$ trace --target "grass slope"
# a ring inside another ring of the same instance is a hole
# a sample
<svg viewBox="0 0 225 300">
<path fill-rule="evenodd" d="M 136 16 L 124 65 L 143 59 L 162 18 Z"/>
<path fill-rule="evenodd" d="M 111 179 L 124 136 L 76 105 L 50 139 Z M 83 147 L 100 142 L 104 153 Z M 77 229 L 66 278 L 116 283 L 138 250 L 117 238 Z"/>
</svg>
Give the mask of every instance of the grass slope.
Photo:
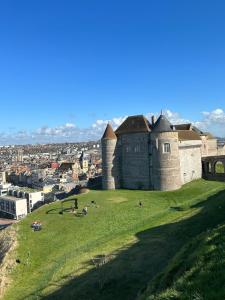
<svg viewBox="0 0 225 300">
<path fill-rule="evenodd" d="M 60 202 L 45 206 L 34 212 L 17 225 L 19 234 L 18 238 L 19 244 L 17 251 L 17 256 L 21 261 L 12 273 L 13 285 L 7 290 L 4 300 L 41 299 L 77 299 L 81 300 L 114 299 L 128 300 L 135 299 L 139 290 L 145 288 L 150 279 L 163 270 L 170 262 L 178 251 L 191 239 L 216 226 L 225 220 L 224 210 L 225 184 L 220 182 L 210 182 L 199 180 L 186 185 L 178 191 L 167 192 L 131 191 L 126 190 L 108 191 L 93 191 L 88 194 L 78 196 L 80 207 L 90 204 L 91 200 L 96 200 L 98 207 L 89 207 L 89 214 L 85 217 L 76 217 L 70 213 L 59 214 L 60 208 Z M 91 259 L 104 254 L 108 255 L 107 262 L 97 269 Z M 43 224 L 43 230 L 39 232 L 33 232 L 30 227 L 31 221 L 40 220 Z M 143 208 L 137 207 L 140 199 L 144 204 Z"/>
<path fill-rule="evenodd" d="M 172 260 L 167 268 L 151 282 L 147 289 L 138 299 L 141 300 L 166 300 L 170 299 L 177 300 L 216 300 L 225 299 L 225 285 L 224 287 L 225 278 L 225 223 L 212 230 L 203 233 L 184 246 Z"/>
</svg>

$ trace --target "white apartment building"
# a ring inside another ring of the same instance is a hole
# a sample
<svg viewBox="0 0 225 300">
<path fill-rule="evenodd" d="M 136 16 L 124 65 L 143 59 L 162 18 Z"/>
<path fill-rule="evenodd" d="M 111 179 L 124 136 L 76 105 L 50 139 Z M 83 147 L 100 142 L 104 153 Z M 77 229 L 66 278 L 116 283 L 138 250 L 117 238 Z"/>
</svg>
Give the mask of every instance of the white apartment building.
<svg viewBox="0 0 225 300">
<path fill-rule="evenodd" d="M 0 196 L 4 196 L 8 194 L 9 187 L 10 189 L 12 185 L 9 183 L 1 183 L 0 186 Z"/>
<path fill-rule="evenodd" d="M 1 196 L 0 199 L 0 211 L 4 213 L 5 213 L 13 218 L 18 220 L 25 217 L 27 214 L 28 213 L 27 208 L 27 199 L 25 198 L 18 198 L 11 196 L 5 195 L 7 196 Z"/>
<path fill-rule="evenodd" d="M 44 195 L 43 191 L 29 191 L 29 189 L 23 189 L 12 187 L 8 189 L 8 195 L 11 196 L 18 198 L 25 198 L 27 201 L 27 212 L 30 213 L 31 211 L 39 206 L 44 203 Z"/>
</svg>

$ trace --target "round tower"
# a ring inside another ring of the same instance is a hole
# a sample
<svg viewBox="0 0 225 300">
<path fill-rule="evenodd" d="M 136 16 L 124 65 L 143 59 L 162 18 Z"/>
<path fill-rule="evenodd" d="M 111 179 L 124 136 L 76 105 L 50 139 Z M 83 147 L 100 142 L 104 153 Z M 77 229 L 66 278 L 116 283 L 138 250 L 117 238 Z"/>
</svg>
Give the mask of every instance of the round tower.
<svg viewBox="0 0 225 300">
<path fill-rule="evenodd" d="M 101 140 L 102 150 L 102 185 L 103 189 L 107 190 L 111 190 L 119 187 L 119 183 L 118 162 L 118 158 L 116 152 L 117 138 L 110 124 L 108 124 L 104 133 Z"/>
<path fill-rule="evenodd" d="M 165 116 L 161 115 L 155 123 L 152 130 L 151 134 L 152 154 L 152 185 L 154 190 L 166 191 L 178 189 L 182 186 L 181 177 L 180 163 L 178 143 L 178 132 L 172 130 L 172 126 L 166 118 Z"/>
</svg>

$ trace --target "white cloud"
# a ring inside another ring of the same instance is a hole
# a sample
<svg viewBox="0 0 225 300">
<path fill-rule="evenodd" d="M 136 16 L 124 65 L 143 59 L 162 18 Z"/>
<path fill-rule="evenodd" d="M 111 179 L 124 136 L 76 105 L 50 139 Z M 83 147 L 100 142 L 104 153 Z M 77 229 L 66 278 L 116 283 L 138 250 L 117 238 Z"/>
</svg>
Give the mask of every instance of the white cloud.
<svg viewBox="0 0 225 300">
<path fill-rule="evenodd" d="M 66 123 L 65 126 L 67 128 L 75 128 L 76 127 L 75 124 L 71 123 Z"/>
<path fill-rule="evenodd" d="M 54 127 L 44 126 L 35 130 L 31 132 L 23 130 L 20 131 L 7 133 L 7 132 L 0 133 L 0 144 L 18 144 L 33 143 L 68 142 L 85 141 L 92 140 L 96 140 L 100 139 L 103 133 L 108 122 L 110 122 L 113 128 L 115 129 L 125 120 L 127 116 L 121 116 L 119 117 L 115 117 L 110 120 L 99 119 L 94 122 L 90 127 L 86 128 L 81 128 L 77 127 L 74 123 L 67 123 Z M 225 137 L 225 112 L 222 108 L 218 108 L 209 112 L 207 111 L 202 112 L 198 121 L 195 121 L 183 118 L 180 113 L 172 111 L 168 109 L 163 112 L 165 114 L 172 124 L 187 123 L 192 123 L 196 126 L 204 131 L 208 131 L 212 132 L 215 136 L 221 136 Z M 146 118 L 151 119 L 152 114 L 157 116 L 160 114 L 155 114 L 151 112 L 146 113 Z"/>
<path fill-rule="evenodd" d="M 167 110 L 164 112 L 167 117 L 172 124 L 181 124 L 190 123 L 192 122 L 188 119 L 182 118 L 180 114 L 177 112 L 173 112 L 169 110 Z"/>
<path fill-rule="evenodd" d="M 209 131 L 213 133 L 214 135 L 219 136 L 225 137 L 225 112 L 223 109 L 219 108 L 216 109 L 209 112 L 207 111 L 202 112 L 202 119 L 196 122 L 195 123 L 196 126 L 205 131 Z"/>
<path fill-rule="evenodd" d="M 110 123 L 115 130 L 127 117 L 128 116 L 123 116 L 121 117 L 117 117 L 113 118 L 110 120 L 103 120 L 99 119 L 95 121 L 96 122 L 92 124 L 92 128 L 98 131 L 99 132 L 103 132 L 103 131 L 108 123 Z"/>
<path fill-rule="evenodd" d="M 166 110 L 164 110 L 163 113 L 168 119 L 172 124 L 179 124 L 190 123 L 190 120 L 182 118 L 180 114 L 178 112 L 174 112 L 168 109 Z M 147 119 L 151 121 L 151 117 L 154 116 L 157 118 L 158 116 L 159 118 L 160 113 L 156 113 L 150 112 L 146 114 Z"/>
</svg>

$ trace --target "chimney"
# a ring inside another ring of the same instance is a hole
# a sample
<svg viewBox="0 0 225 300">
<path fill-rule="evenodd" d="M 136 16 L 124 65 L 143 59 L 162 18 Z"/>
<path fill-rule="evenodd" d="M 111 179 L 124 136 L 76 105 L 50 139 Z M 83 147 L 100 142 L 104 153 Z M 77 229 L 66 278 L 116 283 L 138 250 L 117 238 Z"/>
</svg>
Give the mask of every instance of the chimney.
<svg viewBox="0 0 225 300">
<path fill-rule="evenodd" d="M 151 118 L 152 124 L 153 126 L 155 123 L 155 116 L 153 114 Z"/>
</svg>

